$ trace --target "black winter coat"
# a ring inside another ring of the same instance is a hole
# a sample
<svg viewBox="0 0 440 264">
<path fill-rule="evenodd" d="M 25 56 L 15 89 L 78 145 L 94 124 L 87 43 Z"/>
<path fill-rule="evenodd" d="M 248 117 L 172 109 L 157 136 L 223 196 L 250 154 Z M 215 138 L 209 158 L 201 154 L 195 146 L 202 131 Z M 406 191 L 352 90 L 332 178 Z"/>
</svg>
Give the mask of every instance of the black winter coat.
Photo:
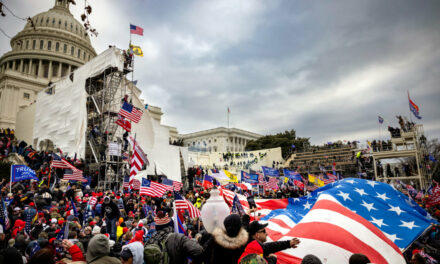
<svg viewBox="0 0 440 264">
<path fill-rule="evenodd" d="M 192 240 L 186 236 L 178 233 L 174 233 L 168 237 L 166 244 L 168 254 L 169 258 L 169 264 L 182 264 L 187 263 L 187 258 L 189 257 L 193 260 L 196 264 L 201 257 L 203 253 L 203 247 L 194 240 Z"/>
<path fill-rule="evenodd" d="M 243 228 L 241 228 L 239 234 L 235 237 L 229 237 L 223 229 L 217 228 L 213 232 L 209 239 L 203 244 L 204 250 L 204 263 L 218 264 L 229 263 L 237 263 L 240 257 L 244 250 L 248 240 L 248 232 Z"/>
<path fill-rule="evenodd" d="M 120 215 L 120 213 L 119 209 L 116 204 L 112 201 L 108 204 L 103 203 L 101 209 L 101 216 L 102 218 L 105 217 L 108 219 L 119 219 Z"/>
</svg>

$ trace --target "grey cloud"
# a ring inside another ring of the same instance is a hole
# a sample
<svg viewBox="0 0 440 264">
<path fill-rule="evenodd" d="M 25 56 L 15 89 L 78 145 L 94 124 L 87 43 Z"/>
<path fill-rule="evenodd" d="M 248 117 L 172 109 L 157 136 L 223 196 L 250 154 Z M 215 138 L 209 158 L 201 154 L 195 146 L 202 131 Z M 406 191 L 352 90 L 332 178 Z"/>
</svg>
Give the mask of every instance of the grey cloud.
<svg viewBox="0 0 440 264">
<path fill-rule="evenodd" d="M 238 7 L 235 1 L 133 1 L 128 6 L 126 2 L 97 0 L 94 4 L 96 24 L 101 27 L 102 34 L 93 41 L 99 53 L 109 44 L 126 45 L 129 21 L 145 28 L 144 37 L 134 36 L 134 40 L 144 47 L 145 58 L 136 58 L 136 78 L 147 102 L 161 106 L 164 112 L 163 122 L 175 126 L 184 133 L 226 125 L 226 108 L 231 107 L 231 125 L 264 134 L 296 128 L 298 136 L 311 137 L 312 142 L 319 143 L 346 135 L 362 139 L 377 137 L 377 114 L 381 115 L 395 125 L 395 114 L 409 115 L 406 91 L 410 91 L 412 98 L 419 105 L 428 136 L 439 137 L 440 109 L 438 105 L 440 94 L 440 1 L 342 1 L 281 1 L 259 2 L 245 1 Z"/>
</svg>

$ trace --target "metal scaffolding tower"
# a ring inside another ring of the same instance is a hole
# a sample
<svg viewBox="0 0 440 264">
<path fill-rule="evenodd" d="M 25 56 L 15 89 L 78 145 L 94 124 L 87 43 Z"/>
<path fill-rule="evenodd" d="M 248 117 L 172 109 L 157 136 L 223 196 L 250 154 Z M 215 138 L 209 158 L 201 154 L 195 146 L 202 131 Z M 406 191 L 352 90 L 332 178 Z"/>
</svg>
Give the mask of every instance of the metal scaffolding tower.
<svg viewBox="0 0 440 264">
<path fill-rule="evenodd" d="M 124 174 L 127 173 L 127 166 L 122 157 L 122 150 L 123 144 L 122 135 L 124 131 L 116 122 L 118 118 L 118 113 L 121 107 L 122 102 L 130 89 L 127 88 L 128 82 L 125 77 L 127 70 L 121 71 L 116 67 L 112 67 L 106 69 L 100 74 L 86 80 L 86 85 L 85 89 L 88 94 L 87 103 L 87 124 L 88 128 L 86 134 L 86 165 L 89 171 L 92 175 L 92 185 L 105 189 L 119 189 L 123 181 Z"/>
<path fill-rule="evenodd" d="M 430 175 L 427 174 L 424 156 L 429 154 L 426 147 L 426 142 L 423 142 L 424 135 L 423 126 L 419 124 L 411 128 L 409 131 L 400 133 L 400 135 L 392 135 L 391 141 L 391 145 L 384 149 L 382 148 L 377 149 L 373 154 L 374 167 L 375 177 L 377 181 L 404 180 L 416 180 L 420 183 L 420 188 L 425 189 L 430 180 Z M 415 158 L 416 171 L 410 175 L 404 175 L 396 177 L 379 173 L 377 162 L 383 159 L 398 159 L 401 158 Z"/>
</svg>

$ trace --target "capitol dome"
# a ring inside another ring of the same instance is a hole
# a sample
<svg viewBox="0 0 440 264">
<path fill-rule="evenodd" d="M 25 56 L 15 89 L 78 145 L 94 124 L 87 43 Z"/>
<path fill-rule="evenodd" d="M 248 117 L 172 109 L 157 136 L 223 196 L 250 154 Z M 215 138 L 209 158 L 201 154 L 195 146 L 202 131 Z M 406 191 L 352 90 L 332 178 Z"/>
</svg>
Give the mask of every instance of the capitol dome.
<svg viewBox="0 0 440 264">
<path fill-rule="evenodd" d="M 22 31 L 12 38 L 10 42 L 13 51 L 4 54 L 0 60 L 0 67 L 1 73 L 10 70 L 24 74 L 30 78 L 35 78 L 47 84 L 50 81 L 54 81 L 66 75 L 97 55 L 91 44 L 90 39 L 85 29 L 81 23 L 73 17 L 69 10 L 69 0 L 55 0 L 55 6 L 48 11 L 35 15 L 32 19 L 32 24 L 29 20 Z"/>
<path fill-rule="evenodd" d="M 23 30 L 13 37 L 10 42 L 12 50 L 4 54 L 0 59 L 0 128 L 15 128 L 16 119 L 19 111 L 28 107 L 35 101 L 39 92 L 48 87 L 48 83 L 53 83 L 66 76 L 96 56 L 96 52 L 92 46 L 88 35 L 82 24 L 73 17 L 69 10 L 69 0 L 54 0 L 55 4 L 50 10 L 36 15 L 25 25 Z"/>
</svg>

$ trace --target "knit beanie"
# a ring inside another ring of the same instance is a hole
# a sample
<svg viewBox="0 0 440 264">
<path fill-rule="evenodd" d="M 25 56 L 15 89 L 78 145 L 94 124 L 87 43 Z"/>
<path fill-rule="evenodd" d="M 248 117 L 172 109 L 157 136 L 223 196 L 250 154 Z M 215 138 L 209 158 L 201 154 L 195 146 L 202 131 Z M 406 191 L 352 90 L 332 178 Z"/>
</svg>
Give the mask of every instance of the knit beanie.
<svg viewBox="0 0 440 264">
<path fill-rule="evenodd" d="M 224 224 L 226 232 L 229 237 L 235 237 L 238 235 L 242 225 L 240 216 L 236 214 L 232 214 L 228 216 L 227 216 L 224 221 Z"/>
</svg>

